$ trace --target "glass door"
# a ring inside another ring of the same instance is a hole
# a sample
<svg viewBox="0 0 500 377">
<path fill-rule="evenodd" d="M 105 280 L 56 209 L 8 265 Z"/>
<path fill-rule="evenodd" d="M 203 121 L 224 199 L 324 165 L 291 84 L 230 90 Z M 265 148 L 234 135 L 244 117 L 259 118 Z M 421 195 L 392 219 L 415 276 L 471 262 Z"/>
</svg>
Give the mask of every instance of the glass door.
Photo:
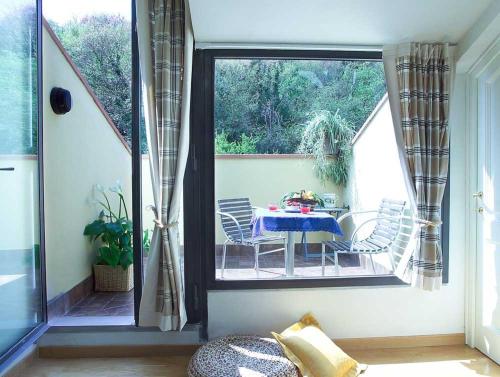
<svg viewBox="0 0 500 377">
<path fill-rule="evenodd" d="M 38 13 L 37 0 L 12 0 L 0 2 L 0 303 L 0 363 L 3 357 L 44 321 L 44 299 L 42 279 L 41 235 L 40 228 L 39 152 L 38 144 L 40 140 L 38 130 L 39 118 L 38 99 L 39 71 L 39 30 L 40 20 Z"/>
</svg>

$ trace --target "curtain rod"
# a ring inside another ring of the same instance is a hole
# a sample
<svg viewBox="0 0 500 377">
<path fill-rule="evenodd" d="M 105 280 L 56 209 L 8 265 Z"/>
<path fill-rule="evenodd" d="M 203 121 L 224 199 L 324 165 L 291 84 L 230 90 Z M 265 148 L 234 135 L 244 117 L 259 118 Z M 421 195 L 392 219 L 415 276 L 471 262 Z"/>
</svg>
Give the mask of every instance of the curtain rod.
<svg viewBox="0 0 500 377">
<path fill-rule="evenodd" d="M 220 43 L 214 42 L 195 42 L 195 49 L 260 49 L 283 50 L 291 50 L 342 51 L 383 51 L 383 45 L 359 45 L 337 44 L 306 44 L 284 43 L 243 43 L 221 42 Z M 458 43 L 447 43 L 451 47 L 455 47 Z M 440 43 L 438 42 L 421 42 L 424 43 Z M 403 42 L 399 44 L 411 43 L 409 42 Z"/>
<path fill-rule="evenodd" d="M 224 42 L 220 43 L 206 42 L 195 42 L 195 49 L 262 49 L 285 50 L 319 50 L 330 51 L 334 50 L 341 51 L 382 51 L 383 46 L 379 45 L 349 45 L 337 44 L 333 45 L 329 44 L 306 44 L 284 43 L 238 43 Z"/>
</svg>

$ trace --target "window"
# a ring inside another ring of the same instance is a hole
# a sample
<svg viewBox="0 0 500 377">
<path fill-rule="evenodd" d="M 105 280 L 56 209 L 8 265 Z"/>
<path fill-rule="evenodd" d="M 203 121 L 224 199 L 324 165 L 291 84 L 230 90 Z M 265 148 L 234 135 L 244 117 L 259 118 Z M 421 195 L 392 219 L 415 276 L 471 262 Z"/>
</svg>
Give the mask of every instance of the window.
<svg viewBox="0 0 500 377">
<path fill-rule="evenodd" d="M 195 86 L 193 99 L 191 163 L 195 172 L 189 175 L 198 179 L 203 191 L 193 191 L 202 218 L 209 220 L 200 228 L 199 248 L 208 251 L 204 261 L 209 288 L 241 288 L 400 284 L 392 271 L 407 243 L 410 223 L 380 224 L 376 221 L 366 223 L 374 214 L 359 215 L 339 221 L 346 212 L 377 209 L 384 197 L 408 203 L 394 135 L 380 52 L 228 50 L 196 50 L 193 70 Z M 369 238 L 377 226 L 398 226 L 398 233 L 390 237 L 390 251 L 377 254 L 339 253 L 337 262 L 332 249 L 328 245 L 322 258 L 323 241 L 349 241 L 355 232 L 359 241 Z M 401 205 L 401 212 L 407 215 L 407 206 Z M 297 213 L 313 209 L 308 215 Z"/>
</svg>

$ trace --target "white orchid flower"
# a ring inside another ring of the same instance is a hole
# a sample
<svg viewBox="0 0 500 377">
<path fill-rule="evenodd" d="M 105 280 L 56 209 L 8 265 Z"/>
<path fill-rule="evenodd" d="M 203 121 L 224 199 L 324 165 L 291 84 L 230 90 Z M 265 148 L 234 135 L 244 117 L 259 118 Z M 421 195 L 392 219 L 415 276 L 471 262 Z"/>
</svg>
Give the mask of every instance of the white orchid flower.
<svg viewBox="0 0 500 377">
<path fill-rule="evenodd" d="M 105 190 L 103 186 L 99 184 L 95 184 L 94 187 L 95 190 L 101 193 L 104 193 L 105 191 Z"/>
<path fill-rule="evenodd" d="M 117 180 L 114 186 L 110 187 L 109 190 L 111 192 L 117 193 L 118 194 L 122 194 L 123 192 L 121 184 L 119 180 Z"/>
</svg>

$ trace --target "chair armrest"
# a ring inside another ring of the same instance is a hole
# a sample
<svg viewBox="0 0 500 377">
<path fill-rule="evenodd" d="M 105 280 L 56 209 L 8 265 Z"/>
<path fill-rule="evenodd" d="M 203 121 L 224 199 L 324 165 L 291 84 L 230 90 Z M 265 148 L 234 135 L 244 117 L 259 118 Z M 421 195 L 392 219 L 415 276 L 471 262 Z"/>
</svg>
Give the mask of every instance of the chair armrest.
<svg viewBox="0 0 500 377">
<path fill-rule="evenodd" d="M 240 234 L 240 240 L 243 241 L 243 232 L 241 228 L 241 226 L 237 220 L 234 216 L 228 213 L 220 211 L 217 211 L 217 215 L 218 214 L 222 217 L 226 217 L 232 220 L 236 225 Z M 231 238 L 228 235 L 223 226 L 224 233 L 225 233 L 227 238 Z"/>
<path fill-rule="evenodd" d="M 367 220 L 363 222 L 357 227 L 353 233 L 351 239 L 351 243 L 350 250 L 351 252 L 355 249 L 353 249 L 354 241 L 360 229 L 371 222 L 383 219 L 392 219 L 400 221 L 402 220 L 402 216 L 378 216 Z"/>
<path fill-rule="evenodd" d="M 339 217 L 337 221 L 339 224 L 345 219 L 352 216 L 360 214 L 372 213 L 376 213 L 379 211 L 377 210 L 367 210 L 365 211 L 357 211 L 349 212 Z"/>
</svg>

